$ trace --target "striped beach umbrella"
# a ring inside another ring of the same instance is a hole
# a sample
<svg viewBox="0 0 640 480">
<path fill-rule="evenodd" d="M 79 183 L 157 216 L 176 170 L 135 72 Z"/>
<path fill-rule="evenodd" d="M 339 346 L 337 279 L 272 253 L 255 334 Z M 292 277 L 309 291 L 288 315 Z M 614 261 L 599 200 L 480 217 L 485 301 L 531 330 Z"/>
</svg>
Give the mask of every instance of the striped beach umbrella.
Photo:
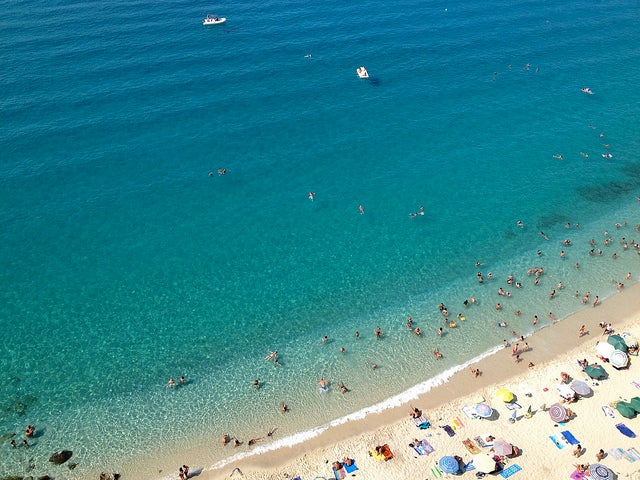
<svg viewBox="0 0 640 480">
<path fill-rule="evenodd" d="M 567 413 L 565 407 L 559 403 L 555 403 L 549 407 L 549 414 L 552 420 L 557 423 L 564 421 L 567 417 Z"/>
<path fill-rule="evenodd" d="M 596 463 L 589 466 L 589 473 L 592 479 L 597 480 L 613 480 L 617 478 L 614 472 L 607 467 L 601 464 Z"/>
</svg>

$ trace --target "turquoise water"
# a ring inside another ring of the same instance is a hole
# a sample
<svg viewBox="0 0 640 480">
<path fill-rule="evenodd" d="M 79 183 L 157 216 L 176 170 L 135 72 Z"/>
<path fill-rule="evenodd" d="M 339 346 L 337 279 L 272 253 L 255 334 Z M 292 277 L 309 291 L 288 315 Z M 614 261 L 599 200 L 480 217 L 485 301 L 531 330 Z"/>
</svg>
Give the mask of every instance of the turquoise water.
<svg viewBox="0 0 640 480">
<path fill-rule="evenodd" d="M 201 463 L 207 466 L 248 450 L 224 450 L 217 441 L 224 431 L 245 440 L 278 425 L 277 439 L 322 426 L 398 395 L 501 344 L 505 332 L 494 325 L 504 319 L 520 334 L 531 332 L 534 313 L 546 324 L 548 310 L 560 318 L 581 307 L 572 292 L 589 290 L 603 298 L 616 292 L 612 281 L 640 275 L 639 260 L 632 247 L 622 252 L 620 238 L 639 239 L 640 164 L 639 159 L 640 6 L 629 2 L 516 2 L 463 3 L 399 2 L 391 8 L 380 2 L 232 2 L 220 7 L 184 2 L 54 2 L 43 5 L 2 0 L 0 66 L 0 323 L 5 338 L 0 353 L 0 435 L 35 423 L 41 433 L 29 451 L 10 451 L 0 459 L 0 473 L 52 474 L 46 459 L 62 447 L 74 450 L 78 467 L 65 477 L 82 478 L 97 470 L 118 468 L 161 452 L 210 447 Z M 465 311 L 468 321 L 439 339 L 434 332 L 443 321 L 436 305 L 444 301 L 454 315 L 473 294 L 481 303 Z M 352 392 L 319 394 L 316 383 L 322 377 L 345 382 Z M 201 27 L 201 17 L 213 12 L 230 19 L 216 28 Z M 524 272 L 535 265 L 548 271 L 538 288 Z M 404 324 L 409 314 L 425 332 L 422 338 L 410 334 Z M 185 375 L 189 384 L 172 391 L 165 387 L 168 378 Z M 280 369 L 262 360 L 271 349 L 280 352 Z M 566 286 L 550 304 L 547 295 L 560 279 Z M 604 250 L 602 257 L 588 255 L 590 237 Z M 520 291 L 504 283 L 509 273 L 524 283 Z M 475 277 L 479 269 L 496 277 L 480 286 Z M 372 78 L 360 81 L 354 71 L 365 64 Z M 614 243 L 602 247 L 603 231 L 610 230 Z M 509 299 L 495 295 L 499 285 L 513 293 Z M 289 416 L 278 413 L 281 400 L 292 408 Z M 438 363 L 431 353 L 436 346 L 446 354 Z M 379 325 L 386 334 L 377 342 L 372 331 Z M 258 392 L 249 386 L 256 377 L 264 383 Z M 410 217 L 423 204 L 426 215 Z M 565 230 L 567 221 L 582 227 Z"/>
</svg>

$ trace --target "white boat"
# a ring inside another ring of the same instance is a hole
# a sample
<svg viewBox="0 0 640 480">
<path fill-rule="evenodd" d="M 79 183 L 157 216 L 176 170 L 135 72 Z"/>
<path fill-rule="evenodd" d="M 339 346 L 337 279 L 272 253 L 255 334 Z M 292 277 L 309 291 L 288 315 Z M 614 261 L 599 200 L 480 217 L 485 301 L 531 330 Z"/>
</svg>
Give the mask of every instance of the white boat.
<svg viewBox="0 0 640 480">
<path fill-rule="evenodd" d="M 219 17 L 216 15 L 208 14 L 206 18 L 202 20 L 202 24 L 205 26 L 214 25 L 220 24 L 226 22 L 227 19 L 224 17 Z"/>
<path fill-rule="evenodd" d="M 369 78 L 369 75 L 365 67 L 363 66 L 360 67 L 356 69 L 358 70 L 356 70 L 359 77 L 360 78 Z"/>
</svg>

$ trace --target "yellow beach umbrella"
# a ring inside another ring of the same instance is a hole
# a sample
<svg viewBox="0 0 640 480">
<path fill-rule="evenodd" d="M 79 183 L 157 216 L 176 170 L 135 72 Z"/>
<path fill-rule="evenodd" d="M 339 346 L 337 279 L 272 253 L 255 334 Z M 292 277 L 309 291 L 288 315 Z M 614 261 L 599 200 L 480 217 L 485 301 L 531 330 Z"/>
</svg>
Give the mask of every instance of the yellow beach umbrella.
<svg viewBox="0 0 640 480">
<path fill-rule="evenodd" d="M 505 388 L 502 388 L 496 391 L 496 397 L 506 403 L 511 403 L 514 399 L 514 394 L 509 390 Z"/>
</svg>

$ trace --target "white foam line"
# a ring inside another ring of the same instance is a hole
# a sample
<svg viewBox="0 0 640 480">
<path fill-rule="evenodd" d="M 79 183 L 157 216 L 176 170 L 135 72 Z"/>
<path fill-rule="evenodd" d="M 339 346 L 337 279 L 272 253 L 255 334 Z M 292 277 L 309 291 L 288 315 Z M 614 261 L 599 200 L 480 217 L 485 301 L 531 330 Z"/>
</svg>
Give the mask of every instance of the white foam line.
<svg viewBox="0 0 640 480">
<path fill-rule="evenodd" d="M 464 363 L 450 368 L 432 378 L 410 388 L 381 402 L 332 421 L 328 424 L 310 429 L 284 438 L 269 444 L 254 448 L 249 452 L 240 453 L 219 461 L 205 469 L 208 470 L 218 470 L 232 463 L 254 455 L 276 450 L 283 447 L 291 447 L 318 436 L 330 428 L 350 421 L 362 419 L 369 415 L 400 406 L 418 398 L 419 395 L 426 393 L 449 380 L 454 374 L 481 360 L 494 354 L 505 347 L 501 345 L 495 347 Z"/>
</svg>

